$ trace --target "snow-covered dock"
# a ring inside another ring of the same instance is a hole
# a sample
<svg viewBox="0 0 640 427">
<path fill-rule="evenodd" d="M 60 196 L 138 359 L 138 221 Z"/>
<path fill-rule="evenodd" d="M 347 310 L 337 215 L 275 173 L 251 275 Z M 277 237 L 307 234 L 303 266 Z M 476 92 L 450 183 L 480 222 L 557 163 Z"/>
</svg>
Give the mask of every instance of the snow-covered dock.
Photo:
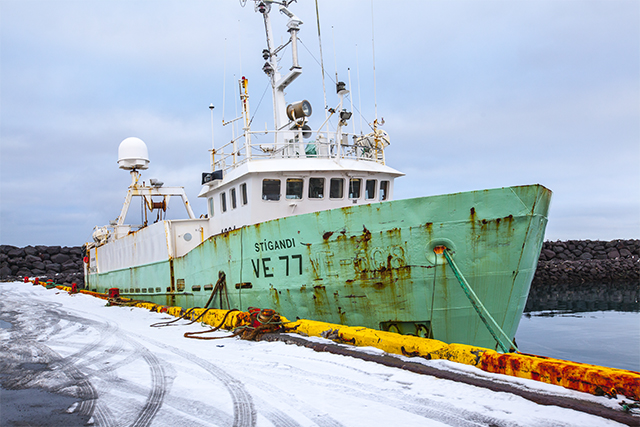
<svg viewBox="0 0 640 427">
<path fill-rule="evenodd" d="M 33 389 L 73 398 L 68 406 L 55 410 L 78 414 L 77 423 L 89 422 L 97 426 L 231 426 L 392 426 L 612 426 L 621 424 L 603 418 L 551 405 L 540 405 L 515 395 L 392 368 L 354 358 L 319 352 L 278 342 L 255 342 L 232 339 L 205 341 L 184 339 L 184 332 L 202 329 L 199 325 L 151 328 L 149 324 L 168 319 L 167 315 L 136 308 L 105 306 L 105 301 L 81 294 L 70 295 L 63 291 L 14 282 L 0 284 L 0 318 L 5 322 L 0 330 L 0 377 L 3 389 Z M 514 385 L 544 394 L 588 400 L 613 408 L 619 408 L 618 400 L 592 396 L 529 380 L 508 378 Z M 426 365 L 448 371 L 457 371 L 488 378 L 499 377 L 471 367 L 441 360 L 425 361 Z M 0 424 L 5 425 L 12 421 L 8 416 L 28 418 L 28 413 L 15 414 L 3 399 Z M 381 352 L 366 348 L 359 351 Z"/>
</svg>

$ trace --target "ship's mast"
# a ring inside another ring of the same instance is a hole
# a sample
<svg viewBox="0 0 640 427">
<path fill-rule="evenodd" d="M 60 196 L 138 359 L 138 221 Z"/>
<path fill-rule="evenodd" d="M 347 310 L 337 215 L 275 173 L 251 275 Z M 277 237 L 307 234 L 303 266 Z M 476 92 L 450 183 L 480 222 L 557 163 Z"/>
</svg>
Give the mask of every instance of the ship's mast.
<svg viewBox="0 0 640 427">
<path fill-rule="evenodd" d="M 297 36 L 300 26 L 303 22 L 286 8 L 290 2 L 279 3 L 272 1 L 256 1 L 256 11 L 262 13 L 264 21 L 267 41 L 267 48 L 263 52 L 263 57 L 266 61 L 263 67 L 263 71 L 270 77 L 273 95 L 274 113 L 274 122 L 276 133 L 275 140 L 276 144 L 283 143 L 285 134 L 288 130 L 283 133 L 281 129 L 289 123 L 286 110 L 287 106 L 284 94 L 285 88 L 290 84 L 302 73 L 302 69 L 298 63 Z M 289 17 L 287 25 L 290 38 L 288 42 L 274 49 L 273 35 L 270 18 L 271 6 L 278 3 L 280 6 L 279 11 Z M 278 69 L 277 53 L 290 43 L 292 50 L 292 65 L 288 73 L 283 78 Z"/>
</svg>

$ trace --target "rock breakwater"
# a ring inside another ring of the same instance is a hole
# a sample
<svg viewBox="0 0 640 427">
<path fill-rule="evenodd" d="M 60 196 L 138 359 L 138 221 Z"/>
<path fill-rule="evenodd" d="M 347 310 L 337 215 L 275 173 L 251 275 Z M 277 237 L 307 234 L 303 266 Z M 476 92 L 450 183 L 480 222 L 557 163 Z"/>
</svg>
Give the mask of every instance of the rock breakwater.
<svg viewBox="0 0 640 427">
<path fill-rule="evenodd" d="M 597 241 L 585 240 L 574 240 L 550 242 L 544 242 L 532 286 L 547 283 L 558 283 L 573 284 L 625 282 L 638 284 L 640 280 L 640 239 L 628 240 Z"/>
<path fill-rule="evenodd" d="M 81 247 L 42 246 L 27 246 L 22 248 L 8 245 L 0 245 L 0 280 L 4 281 L 13 280 L 22 280 L 25 276 L 32 277 L 39 277 L 46 280 L 50 279 L 60 284 L 76 282 L 79 286 L 83 284 L 84 277 L 83 268 L 83 251 Z"/>
<path fill-rule="evenodd" d="M 549 241 L 544 243 L 537 268 L 525 308 L 525 312 L 555 310 L 578 312 L 615 310 L 620 311 L 640 311 L 640 240 L 631 240 L 593 241 L 589 240 Z"/>
</svg>

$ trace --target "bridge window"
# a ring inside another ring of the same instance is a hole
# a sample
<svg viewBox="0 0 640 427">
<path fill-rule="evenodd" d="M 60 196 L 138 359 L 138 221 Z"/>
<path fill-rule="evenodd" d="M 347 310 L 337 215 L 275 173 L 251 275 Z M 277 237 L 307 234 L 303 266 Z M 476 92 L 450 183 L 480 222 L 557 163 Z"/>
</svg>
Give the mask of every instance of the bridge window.
<svg viewBox="0 0 640 427">
<path fill-rule="evenodd" d="M 366 181 L 365 192 L 365 197 L 368 201 L 369 200 L 375 199 L 376 195 L 376 180 L 368 180 Z"/>
<path fill-rule="evenodd" d="M 209 216 L 212 217 L 213 217 L 214 213 L 214 200 L 212 196 L 208 201 L 209 201 Z"/>
<path fill-rule="evenodd" d="M 233 187 L 230 191 L 230 195 L 231 209 L 236 209 L 237 205 L 236 194 L 236 189 L 234 188 Z"/>
<path fill-rule="evenodd" d="M 380 186 L 380 195 L 379 200 L 382 201 L 387 200 L 388 196 L 388 193 L 389 181 L 383 180 L 385 181 L 381 181 Z"/>
<path fill-rule="evenodd" d="M 324 188 L 325 178 L 313 178 L 313 177 L 309 179 L 309 198 L 314 199 L 322 199 L 324 196 Z"/>
<path fill-rule="evenodd" d="M 221 206 L 222 212 L 226 212 L 227 208 L 226 201 L 226 193 L 224 192 L 222 193 L 221 194 Z"/>
<path fill-rule="evenodd" d="M 246 205 L 248 202 L 247 191 L 247 187 L 246 183 L 244 183 L 240 185 L 240 188 L 242 205 Z"/>
<path fill-rule="evenodd" d="M 361 188 L 361 184 L 362 180 L 357 178 L 351 178 L 349 182 L 349 198 L 352 199 L 356 199 L 360 198 Z"/>
<path fill-rule="evenodd" d="M 330 182 L 330 198 L 333 199 L 339 199 L 343 198 L 344 186 L 344 179 L 342 178 L 332 178 Z"/>
<path fill-rule="evenodd" d="M 295 178 L 289 178 L 286 182 L 286 199 L 301 199 L 303 192 L 303 179 Z"/>
<path fill-rule="evenodd" d="M 263 179 L 262 198 L 263 200 L 276 201 L 280 200 L 281 183 L 280 180 L 274 179 Z"/>
</svg>

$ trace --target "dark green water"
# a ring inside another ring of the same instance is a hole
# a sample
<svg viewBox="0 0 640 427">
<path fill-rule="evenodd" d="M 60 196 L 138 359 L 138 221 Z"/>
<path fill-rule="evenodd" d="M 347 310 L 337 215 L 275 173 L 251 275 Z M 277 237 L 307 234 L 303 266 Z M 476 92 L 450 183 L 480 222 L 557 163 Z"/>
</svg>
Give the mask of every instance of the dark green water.
<svg viewBox="0 0 640 427">
<path fill-rule="evenodd" d="M 523 314 L 516 336 L 517 344 L 521 352 L 610 367 L 636 371 L 640 371 L 640 311 L 598 311 L 576 312 L 543 311 Z"/>
</svg>

